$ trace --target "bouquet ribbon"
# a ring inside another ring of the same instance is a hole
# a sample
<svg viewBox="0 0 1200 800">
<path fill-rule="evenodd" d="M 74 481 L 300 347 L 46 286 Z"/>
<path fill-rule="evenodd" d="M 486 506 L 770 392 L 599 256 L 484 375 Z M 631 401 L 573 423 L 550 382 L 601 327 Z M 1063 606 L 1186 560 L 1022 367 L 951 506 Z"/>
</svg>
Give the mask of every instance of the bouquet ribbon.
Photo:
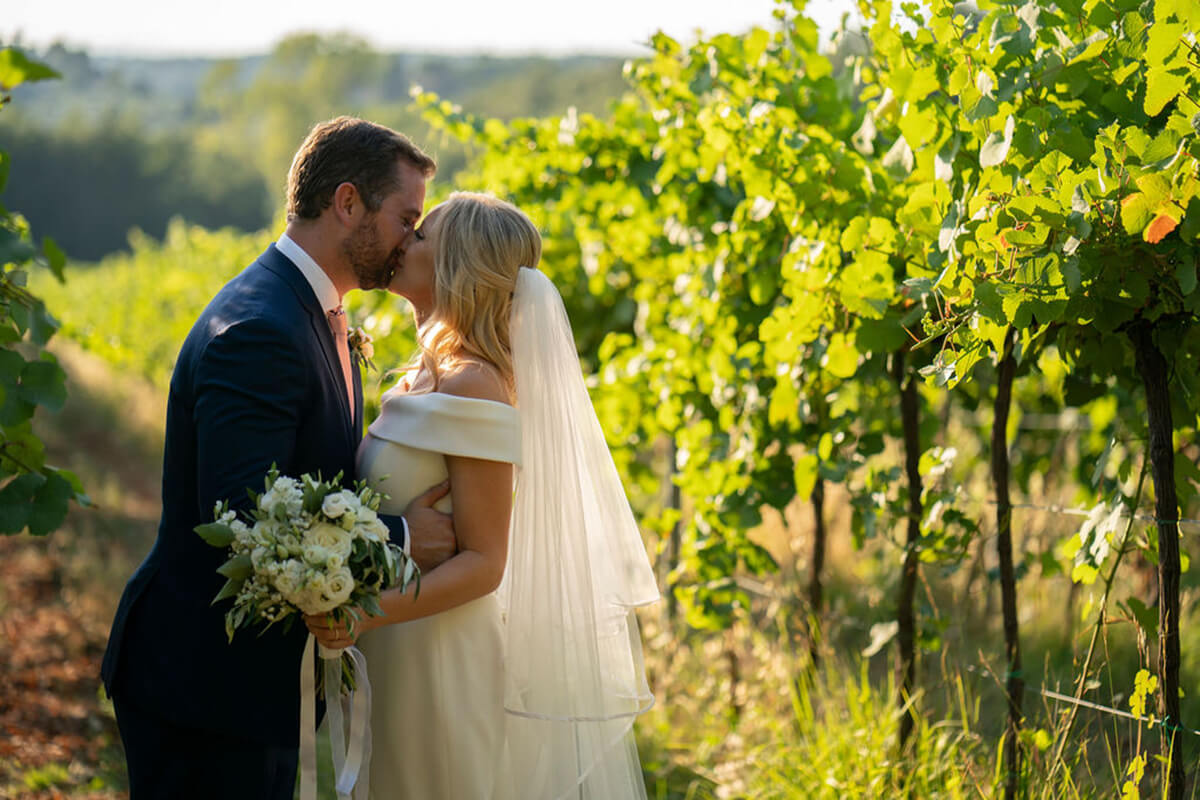
<svg viewBox="0 0 1200 800">
<path fill-rule="evenodd" d="M 343 650 L 331 650 L 315 644 L 315 638 L 309 633 L 302 658 L 300 678 L 301 707 L 300 752 L 300 800 L 317 800 L 316 712 L 315 707 L 316 691 L 313 665 L 314 645 L 319 652 L 322 663 L 326 716 L 332 747 L 336 790 L 339 800 L 350 800 L 351 796 L 365 800 L 368 795 L 368 781 L 371 740 L 370 721 L 371 693 L 364 654 L 354 647 Z M 350 738 L 346 743 L 341 694 L 341 659 L 344 653 L 351 659 L 355 672 L 356 688 L 348 697 Z"/>
</svg>

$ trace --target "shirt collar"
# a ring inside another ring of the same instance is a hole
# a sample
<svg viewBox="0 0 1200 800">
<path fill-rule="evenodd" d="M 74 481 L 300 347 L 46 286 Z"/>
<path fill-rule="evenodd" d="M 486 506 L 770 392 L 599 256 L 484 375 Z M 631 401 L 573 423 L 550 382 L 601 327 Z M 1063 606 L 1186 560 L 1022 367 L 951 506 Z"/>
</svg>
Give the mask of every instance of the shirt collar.
<svg viewBox="0 0 1200 800">
<path fill-rule="evenodd" d="M 308 253 L 285 233 L 282 233 L 276 243 L 277 249 L 298 267 L 312 288 L 317 299 L 324 311 L 332 311 L 342 305 L 336 289 L 326 273 Z"/>
</svg>

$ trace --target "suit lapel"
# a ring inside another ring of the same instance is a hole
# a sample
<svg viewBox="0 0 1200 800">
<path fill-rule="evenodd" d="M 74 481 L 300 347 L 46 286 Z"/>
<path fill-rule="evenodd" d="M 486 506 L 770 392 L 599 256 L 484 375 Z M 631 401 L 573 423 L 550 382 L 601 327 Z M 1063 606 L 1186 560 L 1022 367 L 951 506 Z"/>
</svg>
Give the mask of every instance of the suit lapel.
<svg viewBox="0 0 1200 800">
<path fill-rule="evenodd" d="M 358 439 L 354 435 L 354 422 L 351 409 L 347 407 L 348 399 L 339 357 L 325 310 L 321 308 L 313 290 L 301 271 L 272 244 L 259 260 L 266 268 L 281 278 L 293 291 L 302 302 L 309 314 L 310 325 L 323 353 L 326 370 L 325 378 L 336 385 L 343 423 L 353 442 L 357 443 Z M 356 399 L 360 397 L 360 389 L 356 389 Z"/>
<path fill-rule="evenodd" d="M 363 414 L 364 398 L 362 380 L 362 369 L 359 359 L 352 354 L 352 370 L 355 398 L 353 433 L 356 443 L 361 439 L 363 427 Z"/>
</svg>

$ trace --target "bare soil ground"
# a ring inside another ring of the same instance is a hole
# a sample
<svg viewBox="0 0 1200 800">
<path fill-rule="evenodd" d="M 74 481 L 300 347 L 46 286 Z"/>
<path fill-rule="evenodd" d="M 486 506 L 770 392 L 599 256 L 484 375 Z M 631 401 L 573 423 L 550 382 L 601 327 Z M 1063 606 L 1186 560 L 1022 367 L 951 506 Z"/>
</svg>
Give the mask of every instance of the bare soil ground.
<svg viewBox="0 0 1200 800">
<path fill-rule="evenodd" d="M 111 375 L 103 364 L 62 342 L 55 349 L 68 373 L 70 396 L 66 409 L 37 421 L 51 463 L 72 469 L 80 476 L 95 505 L 90 508 L 73 508 L 63 528 L 45 539 L 24 535 L 0 537 L 0 766 L 0 798 L 47 800 L 51 798 L 121 798 L 127 796 L 121 747 L 111 708 L 100 685 L 99 670 L 111 619 L 124 581 L 149 547 L 158 518 L 163 397 L 150 386 Z"/>
</svg>

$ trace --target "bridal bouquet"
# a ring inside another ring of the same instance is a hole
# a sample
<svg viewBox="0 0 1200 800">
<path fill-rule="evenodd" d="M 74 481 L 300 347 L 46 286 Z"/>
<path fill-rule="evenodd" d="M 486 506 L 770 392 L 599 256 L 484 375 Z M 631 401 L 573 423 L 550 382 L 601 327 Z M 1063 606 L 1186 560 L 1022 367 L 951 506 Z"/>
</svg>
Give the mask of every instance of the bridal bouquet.
<svg viewBox="0 0 1200 800">
<path fill-rule="evenodd" d="M 306 474 L 297 479 L 280 475 L 274 464 L 267 475 L 263 494 L 250 493 L 254 506 L 242 519 L 222 501 L 214 509 L 215 521 L 194 529 L 210 545 L 229 549 L 231 555 L 217 571 L 228 579 L 212 602 L 233 598 L 224 620 L 230 642 L 238 629 L 263 623 L 263 631 L 279 621 L 289 630 L 298 615 L 328 614 L 351 630 L 357 619 L 355 608 L 380 616 L 379 594 L 397 584 L 403 591 L 419 575 L 414 561 L 389 540 L 389 530 L 376 514 L 383 496 L 359 481 L 353 491 L 340 487 L 341 472 L 330 481 Z M 367 796 L 366 769 L 370 751 L 370 690 L 364 655 L 353 647 L 340 651 L 320 649 L 322 690 L 314 683 L 313 638 L 310 633 L 301 662 L 300 798 L 308 800 L 316 797 L 315 697 L 319 692 L 325 699 L 338 795 L 347 797 L 358 784 L 357 796 Z M 349 745 L 344 748 L 342 690 L 348 693 L 351 713 Z"/>
<path fill-rule="evenodd" d="M 297 479 L 280 475 L 274 465 L 267 475 L 263 494 L 250 493 L 254 506 L 243 520 L 222 501 L 214 509 L 215 521 L 194 529 L 209 545 L 230 549 L 230 557 L 217 571 L 228 579 L 212 602 L 234 598 L 224 620 L 231 642 L 236 630 L 265 622 L 263 630 L 280 621 L 289 630 L 298 615 L 329 614 L 352 629 L 355 620 L 354 606 L 374 615 L 383 614 L 377 600 L 382 591 L 396 585 L 406 589 L 418 572 L 414 561 L 389 540 L 388 529 L 376 514 L 383 496 L 360 481 L 353 491 L 340 487 L 340 472 L 331 482 L 306 474 Z"/>
</svg>

